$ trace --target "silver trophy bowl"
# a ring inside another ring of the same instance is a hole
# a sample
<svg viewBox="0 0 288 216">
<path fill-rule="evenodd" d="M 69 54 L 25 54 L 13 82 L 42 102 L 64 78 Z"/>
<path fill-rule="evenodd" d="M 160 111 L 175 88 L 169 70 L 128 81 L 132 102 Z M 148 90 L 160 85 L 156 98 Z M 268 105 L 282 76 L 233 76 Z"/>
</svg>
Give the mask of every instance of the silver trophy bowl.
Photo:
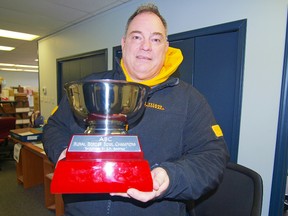
<svg viewBox="0 0 288 216">
<path fill-rule="evenodd" d="M 66 91 L 70 105 L 75 115 L 87 123 L 87 128 L 85 132 L 87 134 L 126 134 L 128 129 L 128 125 L 137 121 L 142 115 L 145 108 L 144 103 L 146 102 L 148 93 L 149 87 L 141 84 L 123 81 L 103 79 L 105 80 L 78 81 L 66 83 L 64 87 Z"/>
</svg>

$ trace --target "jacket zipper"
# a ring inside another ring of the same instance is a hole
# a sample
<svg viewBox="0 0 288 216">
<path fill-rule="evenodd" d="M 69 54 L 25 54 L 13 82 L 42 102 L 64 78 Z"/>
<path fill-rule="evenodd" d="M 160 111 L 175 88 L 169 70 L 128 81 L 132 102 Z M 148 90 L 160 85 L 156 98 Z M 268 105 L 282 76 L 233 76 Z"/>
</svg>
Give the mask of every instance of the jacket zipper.
<svg viewBox="0 0 288 216">
<path fill-rule="evenodd" d="M 110 212 L 112 201 L 110 200 L 108 200 L 107 207 L 107 213 L 106 211 L 107 214 L 105 215 L 110 216 Z"/>
</svg>

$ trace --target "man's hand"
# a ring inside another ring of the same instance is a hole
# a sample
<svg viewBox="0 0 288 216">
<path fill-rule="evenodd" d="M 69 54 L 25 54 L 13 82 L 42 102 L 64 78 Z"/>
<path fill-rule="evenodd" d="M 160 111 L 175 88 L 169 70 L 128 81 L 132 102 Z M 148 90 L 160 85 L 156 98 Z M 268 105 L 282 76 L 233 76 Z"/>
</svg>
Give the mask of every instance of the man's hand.
<svg viewBox="0 0 288 216">
<path fill-rule="evenodd" d="M 153 191 L 149 192 L 143 192 L 133 188 L 128 189 L 127 192 L 128 193 L 112 193 L 109 195 L 114 196 L 120 196 L 132 198 L 138 200 L 142 202 L 147 202 L 154 199 L 159 196 L 165 192 L 169 185 L 169 178 L 166 171 L 162 168 L 161 167 L 157 167 L 151 171 L 151 173 L 153 184 Z"/>
<path fill-rule="evenodd" d="M 56 164 L 56 167 L 58 162 L 66 157 L 67 148 L 65 148 L 60 155 Z"/>
</svg>

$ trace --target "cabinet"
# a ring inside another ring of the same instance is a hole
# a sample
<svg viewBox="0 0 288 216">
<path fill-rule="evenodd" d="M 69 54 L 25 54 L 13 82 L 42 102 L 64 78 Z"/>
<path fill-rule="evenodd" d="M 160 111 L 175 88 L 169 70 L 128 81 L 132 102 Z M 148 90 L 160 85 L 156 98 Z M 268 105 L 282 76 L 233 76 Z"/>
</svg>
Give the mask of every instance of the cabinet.
<svg viewBox="0 0 288 216">
<path fill-rule="evenodd" d="M 18 184 L 22 184 L 25 189 L 39 185 L 44 183 L 45 201 L 45 207 L 51 210 L 55 210 L 56 216 L 60 216 L 64 215 L 64 206 L 61 194 L 50 194 L 50 186 L 53 175 L 54 169 L 54 164 L 50 162 L 48 158 L 44 152 L 42 148 L 32 143 L 26 142 L 22 142 L 14 138 L 10 138 L 11 141 L 15 143 L 19 143 L 21 146 L 19 161 L 18 164 L 16 161 L 16 173 Z"/>
<path fill-rule="evenodd" d="M 16 128 L 20 128 L 27 127 L 30 125 L 30 119 L 29 115 L 30 109 L 28 99 L 26 94 L 22 93 L 17 93 L 19 94 L 15 94 L 15 101 L 0 101 L 0 116 L 11 116 L 16 117 Z"/>
<path fill-rule="evenodd" d="M 26 189 L 43 183 L 43 162 L 41 150 L 31 144 L 31 146 L 22 146 L 19 161 L 16 165 L 16 170 L 17 180 L 19 184 L 23 184 L 23 187 Z"/>
<path fill-rule="evenodd" d="M 64 206 L 61 194 L 51 194 L 50 191 L 50 187 L 53 176 L 54 168 L 55 168 L 53 163 L 51 163 L 46 157 L 43 162 L 44 168 L 44 181 L 45 199 L 45 204 L 46 208 L 53 210 L 55 210 L 56 216 L 60 216 L 64 215 Z"/>
</svg>

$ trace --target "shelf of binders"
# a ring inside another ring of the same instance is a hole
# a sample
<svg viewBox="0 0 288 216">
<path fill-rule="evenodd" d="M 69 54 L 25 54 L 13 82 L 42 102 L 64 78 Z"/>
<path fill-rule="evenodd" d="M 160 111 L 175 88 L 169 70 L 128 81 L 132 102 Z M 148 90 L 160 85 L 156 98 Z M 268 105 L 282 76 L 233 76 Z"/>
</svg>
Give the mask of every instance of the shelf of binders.
<svg viewBox="0 0 288 216">
<path fill-rule="evenodd" d="M 29 126 L 30 122 L 29 114 L 30 110 L 28 98 L 26 94 L 24 93 L 17 93 L 16 95 L 15 93 L 15 98 L 16 104 L 15 104 L 16 122 L 16 127 L 20 128 Z"/>
</svg>

